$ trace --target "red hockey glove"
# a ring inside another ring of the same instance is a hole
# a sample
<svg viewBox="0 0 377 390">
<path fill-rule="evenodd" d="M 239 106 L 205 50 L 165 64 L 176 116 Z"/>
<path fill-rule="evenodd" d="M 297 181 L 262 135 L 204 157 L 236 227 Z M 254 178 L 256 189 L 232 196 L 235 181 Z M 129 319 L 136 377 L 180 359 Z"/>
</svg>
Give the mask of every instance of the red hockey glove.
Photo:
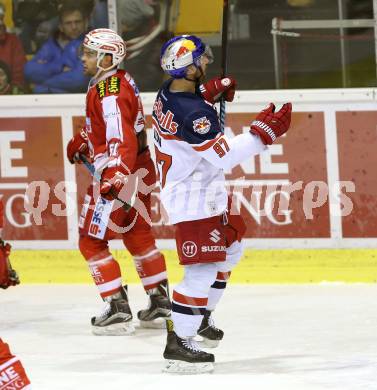
<svg viewBox="0 0 377 390">
<path fill-rule="evenodd" d="M 250 132 L 259 136 L 264 144 L 270 145 L 279 137 L 288 131 L 290 125 L 291 119 L 292 104 L 288 103 L 284 104 L 281 109 L 277 112 L 275 112 L 275 106 L 272 102 L 268 107 L 260 112 L 256 118 L 251 124 Z"/>
<path fill-rule="evenodd" d="M 12 269 L 9 259 L 9 255 L 11 250 L 11 245 L 8 243 L 3 242 L 5 241 L 0 240 L 0 288 L 5 289 L 10 286 L 14 286 L 20 283 L 19 278 L 15 270 Z"/>
<path fill-rule="evenodd" d="M 213 104 L 219 101 L 222 97 L 229 102 L 233 101 L 235 93 L 236 84 L 236 80 L 231 77 L 226 77 L 222 78 L 220 77 L 216 77 L 201 85 L 200 90 L 202 95 L 205 100 Z"/>
<path fill-rule="evenodd" d="M 124 186 L 127 182 L 127 176 L 123 173 L 119 167 L 110 167 L 105 169 L 102 173 L 100 188 L 100 193 L 104 198 L 109 200 L 113 200 L 118 197 L 119 194 L 122 190 Z"/>
<path fill-rule="evenodd" d="M 69 161 L 73 164 L 76 162 L 81 163 L 80 159 L 77 156 L 78 153 L 84 154 L 87 157 L 89 157 L 88 138 L 87 133 L 83 130 L 82 130 L 74 136 L 68 143 L 66 153 L 67 151 L 67 157 Z"/>
</svg>

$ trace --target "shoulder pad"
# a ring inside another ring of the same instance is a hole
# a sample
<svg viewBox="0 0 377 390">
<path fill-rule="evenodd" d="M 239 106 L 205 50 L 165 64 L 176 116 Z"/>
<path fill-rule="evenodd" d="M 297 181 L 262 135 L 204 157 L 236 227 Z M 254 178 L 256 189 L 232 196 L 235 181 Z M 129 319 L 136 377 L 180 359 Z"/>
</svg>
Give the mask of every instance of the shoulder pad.
<svg viewBox="0 0 377 390">
<path fill-rule="evenodd" d="M 125 79 L 132 88 L 135 95 L 137 98 L 140 94 L 140 92 L 132 76 L 127 72 L 125 72 L 124 77 Z"/>
<path fill-rule="evenodd" d="M 185 141 L 191 144 L 198 144 L 203 142 L 209 140 L 216 138 L 220 131 L 220 126 L 218 117 L 215 110 L 204 109 L 195 111 L 186 116 L 184 120 L 184 129 L 182 137 Z"/>
<path fill-rule="evenodd" d="M 97 92 L 100 98 L 104 98 L 106 96 L 114 95 L 118 95 L 120 92 L 121 83 L 121 79 L 118 77 L 114 75 L 109 77 L 108 78 L 97 83 L 96 86 Z"/>
</svg>

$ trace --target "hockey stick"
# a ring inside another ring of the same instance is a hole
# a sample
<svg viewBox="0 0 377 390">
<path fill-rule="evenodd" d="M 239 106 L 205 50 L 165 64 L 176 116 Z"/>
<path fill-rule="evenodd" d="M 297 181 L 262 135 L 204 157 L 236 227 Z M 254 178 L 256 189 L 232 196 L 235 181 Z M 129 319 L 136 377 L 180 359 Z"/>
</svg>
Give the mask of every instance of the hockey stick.
<svg viewBox="0 0 377 390">
<path fill-rule="evenodd" d="M 226 76 L 227 72 L 227 63 L 228 41 L 228 30 L 229 8 L 229 0 L 223 0 L 223 10 L 222 33 L 222 51 L 221 70 L 222 68 L 221 76 L 222 78 Z M 220 120 L 221 130 L 223 134 L 225 130 L 225 100 L 223 97 L 220 102 Z"/>
<path fill-rule="evenodd" d="M 101 181 L 101 176 L 95 169 L 94 165 L 90 164 L 85 155 L 81 154 L 78 154 L 78 157 L 80 160 L 91 174 L 96 181 L 100 183 Z M 114 199 L 120 201 L 118 202 L 122 203 L 122 207 L 125 211 L 129 211 L 130 210 L 132 206 L 120 199 L 114 191 L 113 189 L 110 189 L 109 193 Z"/>
</svg>

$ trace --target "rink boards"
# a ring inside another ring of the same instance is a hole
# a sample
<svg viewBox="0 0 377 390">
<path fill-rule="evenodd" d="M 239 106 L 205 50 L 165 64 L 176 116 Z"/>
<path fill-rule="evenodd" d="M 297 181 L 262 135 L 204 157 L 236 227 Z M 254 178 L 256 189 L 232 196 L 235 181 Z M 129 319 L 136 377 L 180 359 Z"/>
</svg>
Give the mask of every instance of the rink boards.
<svg viewBox="0 0 377 390">
<path fill-rule="evenodd" d="M 377 250 L 369 249 L 335 249 L 325 250 L 321 249 L 305 250 L 296 249 L 292 250 L 254 250 L 246 249 L 242 259 L 232 272 L 231 283 L 254 284 L 296 284 L 319 283 L 377 283 Z M 93 283 L 86 262 L 77 250 L 54 250 L 50 251 L 26 250 L 15 250 L 11 257 L 14 268 L 19 272 L 22 282 L 26 284 L 31 283 L 36 284 Z M 131 256 L 126 250 L 113 250 L 113 254 L 120 264 L 124 282 L 140 284 Z M 183 277 L 183 267 L 179 266 L 176 251 L 170 250 L 164 250 L 167 266 L 168 276 L 171 283 L 176 283 Z"/>
<path fill-rule="evenodd" d="M 377 233 L 377 177 L 374 171 L 377 164 L 377 143 L 376 130 L 377 118 L 376 89 L 353 89 L 329 90 L 239 92 L 234 103 L 227 105 L 227 134 L 235 135 L 248 130 L 249 123 L 270 100 L 278 104 L 292 100 L 294 110 L 291 129 L 288 136 L 282 138 L 260 157 L 251 158 L 226 175 L 229 187 L 236 199 L 248 226 L 245 243 L 247 247 L 257 249 L 375 248 Z M 76 249 L 78 216 L 89 178 L 87 172 L 81 167 L 72 166 L 65 158 L 65 144 L 83 125 L 84 95 L 44 96 L 0 96 L 0 194 L 5 202 L 6 222 L 4 236 L 17 249 Z M 157 190 L 152 193 L 152 220 L 159 247 L 167 249 L 175 249 L 173 227 L 163 224 L 159 203 L 159 195 Z M 142 94 L 146 114 L 149 142 L 152 138 L 150 115 L 155 94 Z M 42 206 L 40 214 L 25 212 L 25 192 L 28 188 L 34 196 L 34 203 Z M 120 249 L 122 245 L 120 241 L 114 241 L 114 248 Z M 353 209 L 348 214 L 343 211 L 351 204 Z"/>
</svg>

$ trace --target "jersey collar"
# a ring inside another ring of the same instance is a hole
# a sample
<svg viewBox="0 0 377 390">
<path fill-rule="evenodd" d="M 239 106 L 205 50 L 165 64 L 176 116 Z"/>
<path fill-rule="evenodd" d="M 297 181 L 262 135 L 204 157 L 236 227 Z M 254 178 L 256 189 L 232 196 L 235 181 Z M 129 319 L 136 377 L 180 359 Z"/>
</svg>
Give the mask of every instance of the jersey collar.
<svg viewBox="0 0 377 390">
<path fill-rule="evenodd" d="M 118 69 L 116 68 L 114 69 L 112 69 L 104 73 L 101 77 L 94 79 L 93 78 L 90 82 L 90 86 L 93 86 L 99 82 L 106 79 L 111 76 L 117 73 L 118 71 Z"/>
</svg>

